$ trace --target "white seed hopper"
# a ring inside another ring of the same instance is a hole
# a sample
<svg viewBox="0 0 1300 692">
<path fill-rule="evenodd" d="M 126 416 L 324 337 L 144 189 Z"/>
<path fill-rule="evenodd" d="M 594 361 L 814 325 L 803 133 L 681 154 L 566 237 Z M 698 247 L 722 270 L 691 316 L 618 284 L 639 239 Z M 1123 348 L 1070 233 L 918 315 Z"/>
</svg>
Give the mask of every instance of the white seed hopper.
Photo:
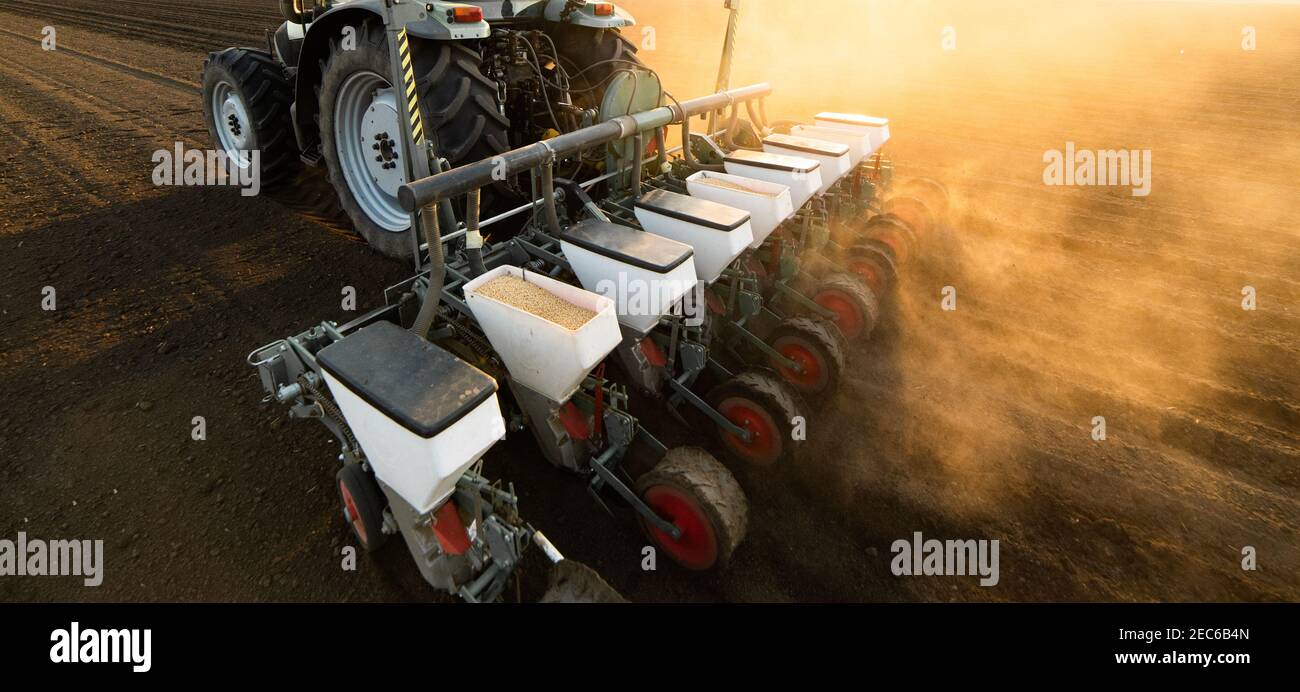
<svg viewBox="0 0 1300 692">
<path fill-rule="evenodd" d="M 817 161 L 821 165 L 822 183 L 819 194 L 826 194 L 833 185 L 852 170 L 849 147 L 841 144 L 791 135 L 773 134 L 763 139 L 763 150 L 768 153 L 807 158 Z"/>
<path fill-rule="evenodd" d="M 743 210 L 750 214 L 754 242 L 749 246 L 756 250 L 780 224 L 795 214 L 790 186 L 766 181 L 710 171 L 700 171 L 686 179 L 687 187 L 692 196 Z"/>
<path fill-rule="evenodd" d="M 869 136 L 871 144 L 871 151 L 869 155 L 878 152 L 890 138 L 889 120 L 884 118 L 853 114 L 829 112 L 823 112 L 814 117 L 817 126 L 855 131 Z"/>
<path fill-rule="evenodd" d="M 725 170 L 729 174 L 777 184 L 788 187 L 791 192 L 791 201 L 795 210 L 802 208 L 823 186 L 820 163 L 809 158 L 786 156 L 747 150 L 737 150 L 728 153 L 724 159 Z"/>
<path fill-rule="evenodd" d="M 622 340 L 613 300 L 534 272 L 508 265 L 499 267 L 476 278 L 465 286 L 466 301 L 494 349 L 500 356 L 513 379 L 555 402 L 562 403 L 571 397 L 595 365 L 602 361 Z M 596 313 L 592 319 L 576 329 L 569 329 L 546 318 L 480 293 L 479 288 L 503 275 L 513 276 L 543 289 L 571 304 Z"/>
<path fill-rule="evenodd" d="M 872 148 L 870 135 L 854 131 L 817 126 L 798 125 L 791 129 L 791 134 L 795 136 L 824 141 L 847 146 L 850 150 L 850 167 L 856 167 L 872 153 Z"/>
<path fill-rule="evenodd" d="M 643 335 L 652 330 L 698 282 L 693 251 L 690 246 L 658 235 L 613 223 L 592 219 L 583 221 L 566 229 L 560 237 L 562 252 L 585 289 L 614 300 L 619 323 L 636 334 Z"/>
<path fill-rule="evenodd" d="M 742 254 L 754 241 L 750 215 L 743 210 L 704 199 L 658 189 L 648 192 L 635 202 L 635 215 L 646 231 L 690 245 L 694 251 L 695 266 L 699 279 L 710 284 L 716 281 L 724 270 Z"/>
<path fill-rule="evenodd" d="M 365 327 L 320 351 L 317 357 L 328 387 L 378 479 L 388 486 L 422 514 L 441 504 L 454 491 L 457 480 L 496 442 L 505 436 L 505 425 L 497 398 L 495 380 L 441 348 L 392 323 L 381 322 Z"/>
</svg>

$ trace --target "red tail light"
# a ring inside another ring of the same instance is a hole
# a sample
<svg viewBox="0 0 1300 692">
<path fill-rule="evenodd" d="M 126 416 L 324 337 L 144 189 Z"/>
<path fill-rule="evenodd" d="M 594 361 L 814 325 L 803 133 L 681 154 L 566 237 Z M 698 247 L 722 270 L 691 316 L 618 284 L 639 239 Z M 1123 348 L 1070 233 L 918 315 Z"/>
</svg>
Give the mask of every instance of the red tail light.
<svg viewBox="0 0 1300 692">
<path fill-rule="evenodd" d="M 593 11 L 596 16 L 612 16 L 615 12 L 615 6 L 611 3 L 602 3 L 593 3 Z"/>
<path fill-rule="evenodd" d="M 457 7 L 452 9 L 451 14 L 451 18 L 454 23 L 477 23 L 483 21 L 483 13 L 481 8 L 477 7 Z"/>
</svg>

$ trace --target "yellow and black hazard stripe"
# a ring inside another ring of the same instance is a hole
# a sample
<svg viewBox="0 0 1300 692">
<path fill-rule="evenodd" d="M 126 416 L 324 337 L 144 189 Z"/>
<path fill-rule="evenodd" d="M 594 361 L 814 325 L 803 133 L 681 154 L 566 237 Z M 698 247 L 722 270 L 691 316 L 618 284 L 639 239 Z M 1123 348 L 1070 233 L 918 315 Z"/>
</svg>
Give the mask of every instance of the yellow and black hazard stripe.
<svg viewBox="0 0 1300 692">
<path fill-rule="evenodd" d="M 398 36 L 400 66 L 403 76 L 403 93 L 407 103 L 413 142 L 417 145 L 421 145 L 424 140 L 423 126 L 420 112 L 414 68 L 408 40 L 407 32 L 404 28 Z"/>
</svg>

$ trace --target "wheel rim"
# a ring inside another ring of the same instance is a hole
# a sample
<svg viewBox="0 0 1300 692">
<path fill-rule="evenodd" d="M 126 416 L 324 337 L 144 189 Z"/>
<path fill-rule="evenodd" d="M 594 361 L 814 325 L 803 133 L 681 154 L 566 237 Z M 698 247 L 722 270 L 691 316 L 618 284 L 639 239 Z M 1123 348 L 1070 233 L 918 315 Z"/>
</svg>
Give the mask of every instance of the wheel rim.
<svg viewBox="0 0 1300 692">
<path fill-rule="evenodd" d="M 352 495 L 345 482 L 339 481 L 339 487 L 344 506 L 344 516 L 363 545 L 369 545 L 368 537 L 364 521 Z"/>
<path fill-rule="evenodd" d="M 858 305 L 849 297 L 836 290 L 827 290 L 819 293 L 815 299 L 816 303 L 835 314 L 835 323 L 837 327 L 845 337 L 851 340 L 860 336 L 864 330 L 866 321 Z"/>
<path fill-rule="evenodd" d="M 768 414 L 753 402 L 743 399 L 728 399 L 719 406 L 720 413 L 733 424 L 746 430 L 752 435 L 748 442 L 722 429 L 722 437 L 728 448 L 749 463 L 762 466 L 773 465 L 779 458 L 782 451 L 781 439 L 775 423 Z"/>
<path fill-rule="evenodd" d="M 901 187 L 902 191 L 919 199 L 939 218 L 945 218 L 949 212 L 950 197 L 946 187 L 932 178 L 917 178 L 906 183 Z"/>
<path fill-rule="evenodd" d="M 933 215 L 921 200 L 911 197 L 897 197 L 888 201 L 885 206 L 886 211 L 896 216 L 909 226 L 922 242 L 930 234 L 933 224 Z"/>
<path fill-rule="evenodd" d="M 813 350 L 802 344 L 796 343 L 787 343 L 777 346 L 778 352 L 787 359 L 798 363 L 799 371 L 784 367 L 778 368 L 785 380 L 803 392 L 810 393 L 816 393 L 821 391 L 825 388 L 824 367 L 822 361 Z"/>
<path fill-rule="evenodd" d="M 405 183 L 405 155 L 403 141 L 403 126 L 396 93 L 387 80 L 374 72 L 364 71 L 349 76 L 340 87 L 335 106 L 334 134 L 339 164 L 343 176 L 358 205 L 375 224 L 390 232 L 403 232 L 410 226 L 410 218 L 398 201 L 398 188 Z"/>
<path fill-rule="evenodd" d="M 868 260 L 859 259 L 851 262 L 848 266 L 849 271 L 863 279 L 872 291 L 878 296 L 883 294 L 884 284 L 884 280 L 876 266 Z"/>
<path fill-rule="evenodd" d="M 876 240 L 883 243 L 891 249 L 900 265 L 907 263 L 910 254 L 908 242 L 902 232 L 890 226 L 888 221 L 882 221 L 875 224 L 869 225 L 866 232 L 867 239 Z"/>
<path fill-rule="evenodd" d="M 250 164 L 248 153 L 252 139 L 253 123 L 248 114 L 248 110 L 238 90 L 230 82 L 220 81 L 214 89 L 211 98 L 211 110 L 215 121 L 214 125 L 217 133 L 220 147 L 229 159 L 235 162 L 238 167 L 247 168 Z"/>
<path fill-rule="evenodd" d="M 672 486 L 656 485 L 646 489 L 643 494 L 644 501 L 656 514 L 665 519 L 681 531 L 681 537 L 675 540 L 670 536 L 647 522 L 646 526 L 653 540 L 676 562 L 686 568 L 696 570 L 707 569 L 717 563 L 719 553 L 717 536 L 704 511 L 690 494 Z"/>
</svg>

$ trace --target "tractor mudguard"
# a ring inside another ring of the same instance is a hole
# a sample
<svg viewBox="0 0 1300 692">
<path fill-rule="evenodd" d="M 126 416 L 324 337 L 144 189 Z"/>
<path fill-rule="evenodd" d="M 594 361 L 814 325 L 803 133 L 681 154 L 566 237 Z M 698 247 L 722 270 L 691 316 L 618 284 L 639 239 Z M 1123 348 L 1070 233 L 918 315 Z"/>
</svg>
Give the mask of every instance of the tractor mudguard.
<svg viewBox="0 0 1300 692">
<path fill-rule="evenodd" d="M 491 23 L 524 20 L 542 20 L 560 23 L 567 23 L 594 28 L 619 28 L 635 25 L 635 20 L 631 14 L 616 6 L 613 14 L 609 16 L 596 15 L 594 5 L 597 0 L 466 0 L 483 9 L 485 20 Z"/>
<path fill-rule="evenodd" d="M 635 21 L 632 15 L 616 5 L 614 7 L 614 14 L 610 16 L 597 16 L 594 7 L 596 3 L 585 0 L 547 0 L 543 16 L 546 20 L 556 22 L 565 22 L 585 27 L 600 28 L 621 28 L 634 25 Z"/>
</svg>

